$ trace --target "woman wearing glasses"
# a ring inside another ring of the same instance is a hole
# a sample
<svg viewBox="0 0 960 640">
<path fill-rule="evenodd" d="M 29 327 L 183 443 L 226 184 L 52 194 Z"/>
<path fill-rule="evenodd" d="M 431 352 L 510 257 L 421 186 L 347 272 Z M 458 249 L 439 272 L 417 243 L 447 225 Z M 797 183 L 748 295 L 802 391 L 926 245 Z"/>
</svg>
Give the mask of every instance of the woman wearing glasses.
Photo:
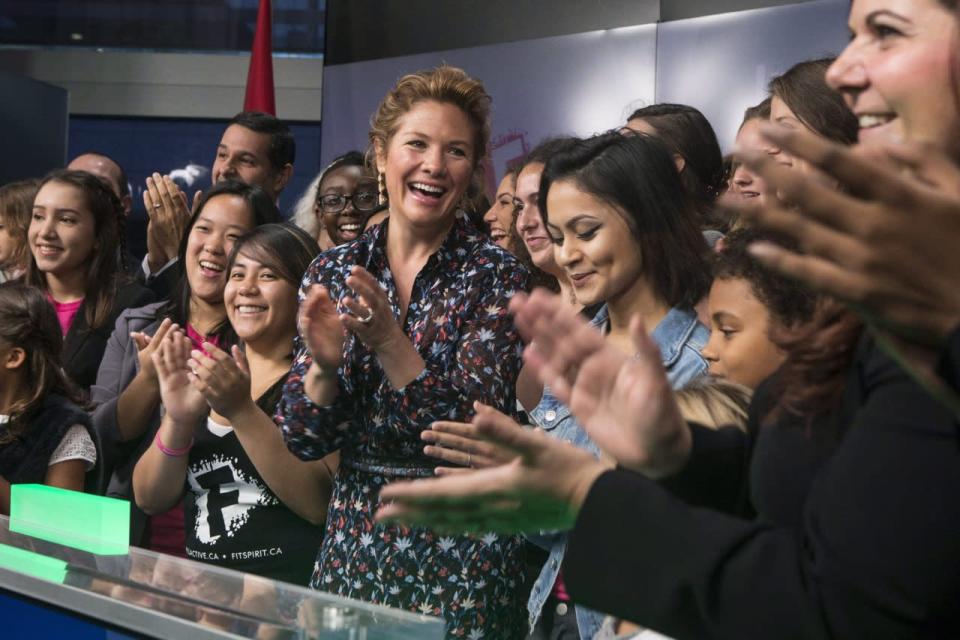
<svg viewBox="0 0 960 640">
<path fill-rule="evenodd" d="M 315 237 L 323 250 L 354 240 L 363 232 L 370 216 L 380 208 L 377 181 L 366 173 L 362 153 L 355 151 L 351 151 L 333 160 L 316 178 L 295 206 L 294 223 Z"/>
</svg>

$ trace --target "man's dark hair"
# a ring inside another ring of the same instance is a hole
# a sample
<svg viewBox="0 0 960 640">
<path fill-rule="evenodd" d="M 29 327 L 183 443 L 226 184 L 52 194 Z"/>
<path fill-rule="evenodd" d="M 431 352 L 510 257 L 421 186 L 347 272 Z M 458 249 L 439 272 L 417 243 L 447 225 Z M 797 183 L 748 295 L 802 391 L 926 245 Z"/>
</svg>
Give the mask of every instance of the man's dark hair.
<svg viewBox="0 0 960 640">
<path fill-rule="evenodd" d="M 797 281 L 781 276 L 761 264 L 747 250 L 751 243 L 762 241 L 774 242 L 779 245 L 793 249 L 797 246 L 784 238 L 750 228 L 742 228 L 725 236 L 722 250 L 715 255 L 713 271 L 715 279 L 742 279 L 748 282 L 754 296 L 769 312 L 774 319 L 785 328 L 797 327 L 808 322 L 813 318 L 817 305 L 818 296 Z"/>
<path fill-rule="evenodd" d="M 668 146 L 658 138 L 641 134 L 624 135 L 612 132 L 572 143 L 549 158 L 541 178 L 539 197 L 541 215 L 546 225 L 549 221 L 547 197 L 551 184 L 562 179 L 572 181 L 578 189 L 612 206 L 622 214 L 640 253 L 642 273 L 649 281 L 657 298 L 672 307 L 691 309 L 708 291 L 711 279 L 707 245 L 699 228 L 697 216 L 681 181 Z"/>
<path fill-rule="evenodd" d="M 268 157 L 273 169 L 278 171 L 288 164 L 295 164 L 295 140 L 287 125 L 276 117 L 262 112 L 252 111 L 244 111 L 234 116 L 227 125 L 239 125 L 258 133 L 271 135 Z"/>
</svg>

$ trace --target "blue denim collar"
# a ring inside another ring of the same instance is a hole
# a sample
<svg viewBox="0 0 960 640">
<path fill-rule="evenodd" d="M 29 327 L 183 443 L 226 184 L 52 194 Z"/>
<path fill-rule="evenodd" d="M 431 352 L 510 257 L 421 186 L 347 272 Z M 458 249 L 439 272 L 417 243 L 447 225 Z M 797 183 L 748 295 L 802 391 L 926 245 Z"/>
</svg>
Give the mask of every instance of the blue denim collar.
<svg viewBox="0 0 960 640">
<path fill-rule="evenodd" d="M 656 326 L 651 334 L 652 339 L 660 347 L 663 365 L 668 368 L 675 363 L 680 356 L 682 348 L 688 341 L 691 335 L 698 326 L 698 320 L 695 311 L 677 308 L 671 308 L 663 319 Z M 608 308 L 605 304 L 596 314 L 591 323 L 605 331 L 608 327 Z"/>
</svg>

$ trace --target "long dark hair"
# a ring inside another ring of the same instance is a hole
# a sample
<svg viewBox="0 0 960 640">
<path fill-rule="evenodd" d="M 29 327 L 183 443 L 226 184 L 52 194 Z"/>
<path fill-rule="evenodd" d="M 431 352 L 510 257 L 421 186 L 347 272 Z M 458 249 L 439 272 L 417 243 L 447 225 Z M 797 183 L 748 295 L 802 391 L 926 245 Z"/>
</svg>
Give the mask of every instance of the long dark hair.
<svg viewBox="0 0 960 640">
<path fill-rule="evenodd" d="M 612 132 L 579 141 L 558 152 L 547 163 L 541 178 L 539 196 L 540 211 L 546 225 L 548 220 L 547 195 L 552 184 L 559 180 L 573 180 L 580 189 L 613 206 L 623 214 L 640 252 L 643 272 L 649 278 L 657 298 L 672 307 L 691 309 L 708 291 L 711 281 L 711 272 L 707 257 L 709 250 L 699 228 L 695 211 L 689 203 L 668 147 L 656 137 L 639 134 L 622 135 Z"/>
<path fill-rule="evenodd" d="M 842 304 L 832 299 L 822 298 L 813 320 L 798 331 L 784 331 L 773 337 L 778 346 L 787 352 L 787 359 L 781 369 L 779 401 L 765 419 L 772 422 L 785 412 L 806 419 L 809 426 L 814 416 L 827 413 L 837 406 L 845 386 L 847 373 L 853 361 L 863 326 L 861 320 Z M 823 58 L 799 63 L 769 82 L 770 94 L 780 98 L 805 125 L 818 134 L 837 143 L 849 145 L 857 141 L 858 120 L 844 102 L 840 94 L 827 85 L 824 74 L 834 59 Z"/>
<path fill-rule="evenodd" d="M 269 267 L 277 276 L 299 288 L 304 274 L 311 263 L 321 251 L 319 245 L 313 237 L 298 227 L 288 223 L 272 223 L 259 226 L 248 232 L 236 240 L 227 261 L 227 274 L 231 270 L 237 257 L 241 253 Z"/>
<path fill-rule="evenodd" d="M 61 362 L 63 339 L 56 313 L 38 288 L 20 283 L 7 283 L 0 286 L 0 346 L 22 348 L 26 354 L 25 368 L 30 392 L 28 397 L 18 400 L 8 410 L 9 417 L 8 428 L 0 438 L 0 445 L 8 443 L 22 434 L 29 422 L 30 415 L 39 408 L 44 399 L 50 394 L 59 394 L 79 404 L 79 394 L 64 372 Z"/>
<path fill-rule="evenodd" d="M 702 112 L 692 106 L 680 104 L 660 103 L 635 110 L 627 120 L 642 119 L 656 131 L 656 137 L 660 138 L 674 154 L 680 155 L 684 160 L 684 168 L 680 173 L 682 182 L 693 205 L 702 218 L 700 224 L 707 228 L 714 228 L 723 223 L 715 217 L 714 202 L 724 189 L 725 179 L 722 153 L 714 130 Z"/>
<path fill-rule="evenodd" d="M 84 171 L 58 170 L 48 174 L 41 182 L 39 189 L 52 181 L 72 186 L 82 191 L 86 206 L 94 218 L 95 248 L 86 266 L 84 277 L 85 295 L 83 304 L 86 321 L 91 330 L 100 328 L 110 317 L 119 281 L 125 279 L 122 260 L 118 262 L 118 248 L 121 256 L 125 254 L 125 217 L 120 201 L 110 187 L 98 177 Z M 37 266 L 35 258 L 31 255 L 24 282 L 48 292 L 46 276 Z"/>
<path fill-rule="evenodd" d="M 850 145 L 857 142 L 859 128 L 858 119 L 845 103 L 840 93 L 829 87 L 825 78 L 827 70 L 833 62 L 835 58 L 822 58 L 798 63 L 779 76 L 774 77 L 769 84 L 769 94 L 782 100 L 804 125 L 827 139 L 843 144 Z"/>
<path fill-rule="evenodd" d="M 275 203 L 261 187 L 233 180 L 226 180 L 213 185 L 200 199 L 181 239 L 178 251 L 178 267 L 180 271 L 180 277 L 167 304 L 158 311 L 158 317 L 169 317 L 173 321 L 184 327 L 189 320 L 190 301 L 192 293 L 185 271 L 187 248 L 190 234 L 204 208 L 211 199 L 221 195 L 232 195 L 240 197 L 246 201 L 252 215 L 255 227 L 280 221 L 280 214 Z M 236 344 L 236 337 L 228 321 L 225 319 L 208 334 L 222 345 Z"/>
</svg>

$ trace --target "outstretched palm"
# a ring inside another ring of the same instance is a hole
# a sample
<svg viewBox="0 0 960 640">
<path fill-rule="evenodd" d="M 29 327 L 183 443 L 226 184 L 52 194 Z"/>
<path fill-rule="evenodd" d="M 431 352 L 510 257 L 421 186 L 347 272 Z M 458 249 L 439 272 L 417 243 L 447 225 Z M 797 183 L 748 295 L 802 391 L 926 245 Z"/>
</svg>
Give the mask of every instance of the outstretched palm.
<svg viewBox="0 0 960 640">
<path fill-rule="evenodd" d="M 191 384 L 187 362 L 191 347 L 191 341 L 179 331 L 169 333 L 162 341 L 158 350 L 153 353 L 152 358 L 157 371 L 162 403 L 168 416 L 177 424 L 190 424 L 200 419 L 209 409 L 205 399 Z"/>
<path fill-rule="evenodd" d="M 299 319 L 301 335 L 315 363 L 325 369 L 336 369 L 340 364 L 343 357 L 344 329 L 335 304 L 331 299 L 326 288 L 318 285 L 311 288 L 300 306 Z"/>
<path fill-rule="evenodd" d="M 674 471 L 679 461 L 685 457 L 685 444 L 689 435 L 673 396 L 673 392 L 662 366 L 659 350 L 636 319 L 631 327 L 637 352 L 632 359 L 606 343 L 600 333 L 589 325 L 558 298 L 542 291 L 537 291 L 529 297 L 517 296 L 511 305 L 518 328 L 532 343 L 524 355 L 528 364 L 560 401 L 567 405 L 592 439 L 622 465 L 651 476 L 657 476 Z"/>
</svg>

